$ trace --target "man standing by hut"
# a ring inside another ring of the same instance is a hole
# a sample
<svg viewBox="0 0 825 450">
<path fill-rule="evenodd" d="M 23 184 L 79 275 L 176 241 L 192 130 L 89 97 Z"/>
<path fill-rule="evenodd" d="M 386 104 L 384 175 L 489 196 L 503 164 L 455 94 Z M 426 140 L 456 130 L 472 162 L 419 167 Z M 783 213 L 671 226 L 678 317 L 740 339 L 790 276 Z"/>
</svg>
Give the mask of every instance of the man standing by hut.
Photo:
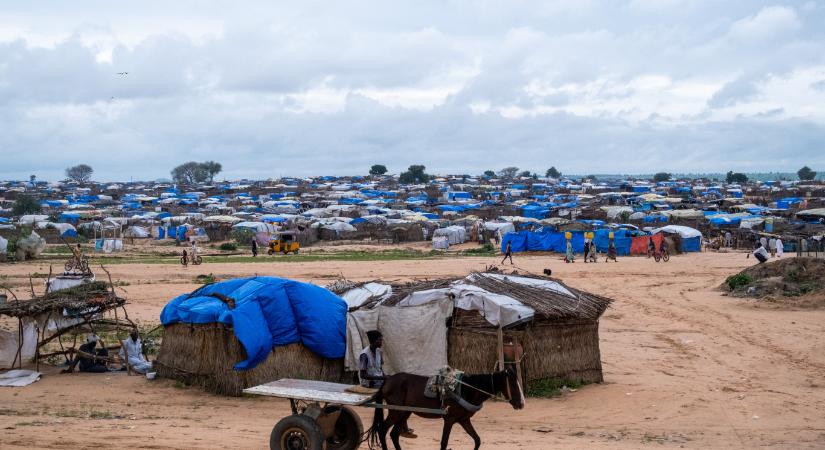
<svg viewBox="0 0 825 450">
<path fill-rule="evenodd" d="M 362 350 L 359 356 L 359 379 L 361 386 L 369 388 L 381 389 L 384 383 L 386 377 L 383 371 L 383 337 L 379 330 L 372 330 L 367 332 L 367 337 L 369 341 L 369 345 Z M 410 429 L 405 421 L 401 426 L 402 430 L 400 436 L 408 438 L 417 438 L 417 435 Z"/>
<path fill-rule="evenodd" d="M 255 237 L 254 236 L 251 240 L 251 248 L 253 257 L 257 257 L 258 251 L 258 246 L 257 241 Z"/>
</svg>

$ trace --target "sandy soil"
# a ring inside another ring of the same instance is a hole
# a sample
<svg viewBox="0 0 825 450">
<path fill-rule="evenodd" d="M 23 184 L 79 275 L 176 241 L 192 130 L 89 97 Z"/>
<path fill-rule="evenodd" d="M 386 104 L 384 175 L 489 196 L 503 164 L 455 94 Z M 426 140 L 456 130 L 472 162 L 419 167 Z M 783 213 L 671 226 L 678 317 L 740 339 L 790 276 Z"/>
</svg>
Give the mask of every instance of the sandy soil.
<svg viewBox="0 0 825 450">
<path fill-rule="evenodd" d="M 825 310 L 772 310 L 752 301 L 723 296 L 716 288 L 729 275 L 752 263 L 741 254 L 704 253 L 673 257 L 669 263 L 656 263 L 645 258 L 621 258 L 618 264 L 564 264 L 558 256 L 516 256 L 516 267 L 535 272 L 551 267 L 554 275 L 575 287 L 609 296 L 617 300 L 601 321 L 601 345 L 606 381 L 554 399 L 529 399 L 526 410 L 514 411 L 506 403 L 488 403 L 473 420 L 486 448 L 514 449 L 581 448 L 825 448 Z M 288 412 L 288 402 L 273 399 L 217 397 L 194 388 L 178 388 L 169 380 L 150 381 L 138 376 L 81 374 L 61 375 L 49 368 L 42 380 L 24 389 L 0 389 L 0 448 L 69 448 L 102 447 L 123 448 L 266 448 L 272 425 Z M 500 262 L 496 257 L 398 261 L 228 264 L 206 264 L 197 268 L 166 265 L 111 265 L 114 279 L 125 282 L 131 315 L 148 323 L 157 322 L 160 309 L 170 298 L 198 287 L 192 281 L 197 274 L 210 272 L 219 278 L 258 274 L 283 276 L 323 284 L 339 274 L 353 280 L 384 279 L 394 280 L 464 274 Z M 401 441 L 405 449 L 437 449 L 441 422 L 412 418 L 411 425 L 420 435 L 419 439 Z M 48 272 L 48 265 L 25 264 L 0 267 L 0 273 L 19 283 L 28 272 Z M 452 433 L 451 449 L 473 448 L 470 440 L 458 426 Z M 362 410 L 365 421 L 371 410 Z"/>
</svg>

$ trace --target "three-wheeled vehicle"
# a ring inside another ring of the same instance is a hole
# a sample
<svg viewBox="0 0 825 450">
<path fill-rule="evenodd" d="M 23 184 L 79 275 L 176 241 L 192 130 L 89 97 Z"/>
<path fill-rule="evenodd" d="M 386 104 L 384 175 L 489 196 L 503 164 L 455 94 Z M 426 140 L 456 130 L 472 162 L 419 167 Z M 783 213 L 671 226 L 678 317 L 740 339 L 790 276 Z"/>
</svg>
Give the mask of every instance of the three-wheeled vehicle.
<svg viewBox="0 0 825 450">
<path fill-rule="evenodd" d="M 293 231 L 281 231 L 270 239 L 268 247 L 268 254 L 271 255 L 280 252 L 284 254 L 293 253 L 298 254 L 301 245 L 298 243 L 296 233 Z"/>
</svg>

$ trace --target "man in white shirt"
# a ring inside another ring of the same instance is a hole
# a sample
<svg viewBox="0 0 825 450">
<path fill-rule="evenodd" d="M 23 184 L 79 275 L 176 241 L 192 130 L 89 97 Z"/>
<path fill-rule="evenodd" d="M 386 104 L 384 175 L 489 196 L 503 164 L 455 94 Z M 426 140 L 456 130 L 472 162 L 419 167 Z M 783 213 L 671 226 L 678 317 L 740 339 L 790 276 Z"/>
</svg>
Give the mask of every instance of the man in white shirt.
<svg viewBox="0 0 825 450">
<path fill-rule="evenodd" d="M 121 342 L 122 346 L 120 352 L 120 357 L 125 360 L 128 365 L 134 371 L 141 374 L 144 374 L 150 371 L 152 367 L 152 363 L 148 361 L 143 353 L 142 344 L 137 329 L 133 329 L 130 333 L 130 337 Z"/>
<path fill-rule="evenodd" d="M 760 243 L 757 248 L 753 252 L 753 254 L 760 264 L 765 262 L 767 261 L 769 256 L 767 251 L 764 246 L 763 247 Z"/>
</svg>

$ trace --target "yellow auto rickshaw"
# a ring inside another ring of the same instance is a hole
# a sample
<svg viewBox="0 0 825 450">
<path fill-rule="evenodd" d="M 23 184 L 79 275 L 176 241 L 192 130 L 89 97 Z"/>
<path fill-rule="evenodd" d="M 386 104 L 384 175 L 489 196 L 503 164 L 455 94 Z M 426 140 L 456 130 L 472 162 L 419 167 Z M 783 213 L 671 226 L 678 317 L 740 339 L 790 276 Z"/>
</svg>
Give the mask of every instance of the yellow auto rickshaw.
<svg viewBox="0 0 825 450">
<path fill-rule="evenodd" d="M 279 233 L 270 239 L 268 247 L 268 254 L 271 255 L 278 252 L 285 254 L 292 253 L 296 254 L 299 252 L 300 246 L 296 239 L 295 232 L 287 231 Z"/>
</svg>

